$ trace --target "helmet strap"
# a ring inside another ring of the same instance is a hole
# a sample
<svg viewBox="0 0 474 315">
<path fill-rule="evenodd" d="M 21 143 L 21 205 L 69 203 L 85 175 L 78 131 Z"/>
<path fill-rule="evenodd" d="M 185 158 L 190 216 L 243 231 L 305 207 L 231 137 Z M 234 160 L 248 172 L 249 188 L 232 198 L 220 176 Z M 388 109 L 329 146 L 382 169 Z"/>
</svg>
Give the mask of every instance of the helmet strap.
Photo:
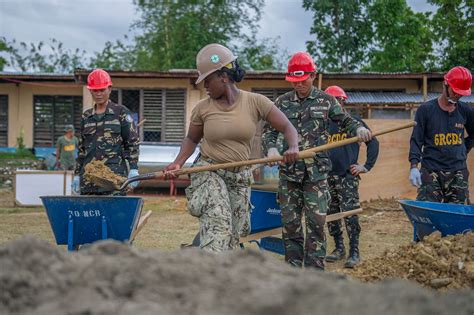
<svg viewBox="0 0 474 315">
<path fill-rule="evenodd" d="M 447 83 L 445 81 L 444 85 L 445 93 L 448 103 L 448 105 L 456 105 L 457 103 L 457 101 L 452 99 L 452 98 L 449 91 L 449 87 Z"/>
</svg>

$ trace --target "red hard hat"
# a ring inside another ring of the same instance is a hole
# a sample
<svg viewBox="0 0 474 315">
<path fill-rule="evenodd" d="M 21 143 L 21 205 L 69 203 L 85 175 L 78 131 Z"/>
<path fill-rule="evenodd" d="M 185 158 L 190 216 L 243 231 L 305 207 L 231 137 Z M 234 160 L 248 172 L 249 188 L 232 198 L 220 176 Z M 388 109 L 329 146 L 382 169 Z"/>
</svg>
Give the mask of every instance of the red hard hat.
<svg viewBox="0 0 474 315">
<path fill-rule="evenodd" d="M 333 86 L 329 86 L 325 91 L 325 93 L 329 94 L 337 98 L 338 97 L 340 97 L 347 101 L 348 97 L 345 92 L 341 87 L 335 85 Z"/>
<path fill-rule="evenodd" d="M 310 75 L 312 73 L 316 71 L 316 66 L 312 58 L 308 53 L 304 52 L 296 52 L 291 58 L 288 63 L 288 68 L 286 76 L 286 81 L 293 82 L 298 82 L 306 80 Z"/>
<path fill-rule="evenodd" d="M 444 78 L 446 82 L 452 89 L 456 93 L 460 95 L 467 96 L 471 95 L 472 76 L 470 71 L 466 68 L 461 66 L 456 66 L 447 72 Z"/>
<path fill-rule="evenodd" d="M 91 90 L 95 90 L 104 89 L 110 86 L 112 86 L 112 81 L 110 76 L 105 70 L 101 69 L 94 69 L 89 75 L 87 81 L 87 88 Z"/>
</svg>

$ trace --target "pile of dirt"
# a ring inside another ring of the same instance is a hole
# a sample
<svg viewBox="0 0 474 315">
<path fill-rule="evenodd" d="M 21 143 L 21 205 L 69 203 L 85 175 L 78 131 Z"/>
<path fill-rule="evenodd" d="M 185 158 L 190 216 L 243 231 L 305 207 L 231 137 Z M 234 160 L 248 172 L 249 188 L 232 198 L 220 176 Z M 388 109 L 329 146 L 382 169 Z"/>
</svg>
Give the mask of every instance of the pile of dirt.
<svg viewBox="0 0 474 315">
<path fill-rule="evenodd" d="M 86 183 L 98 184 L 96 178 L 102 178 L 111 182 L 116 186 L 120 186 L 127 179 L 123 177 L 116 174 L 102 161 L 97 160 L 93 160 L 84 167 L 85 172 L 84 175 L 84 179 Z"/>
<path fill-rule="evenodd" d="M 355 268 L 350 274 L 355 277 L 364 281 L 375 281 L 390 278 L 402 278 L 416 281 L 424 286 L 436 289 L 443 289 L 474 288 L 474 234 L 470 232 L 442 238 L 440 232 L 435 232 L 424 238 L 422 242 L 402 246 L 395 250 L 386 252 L 380 257 L 365 261 Z"/>
<path fill-rule="evenodd" d="M 149 251 L 140 251 L 119 243 L 110 241 L 100 242 L 75 254 L 71 254 L 33 238 L 26 238 L 8 243 L 0 248 L 0 313 L 43 314 L 272 314 L 426 314 L 474 314 L 474 291 L 464 291 L 443 293 L 427 290 L 407 281 L 393 280 L 377 284 L 366 284 L 349 279 L 341 275 L 293 268 L 272 256 L 261 252 L 238 250 L 217 255 L 194 249 L 171 252 Z"/>
<path fill-rule="evenodd" d="M 388 198 L 384 199 L 372 199 L 368 201 L 365 201 L 361 202 L 361 206 L 363 210 L 367 212 L 374 211 L 372 212 L 387 211 L 398 211 L 402 210 L 402 209 L 397 199 L 393 198 Z"/>
</svg>

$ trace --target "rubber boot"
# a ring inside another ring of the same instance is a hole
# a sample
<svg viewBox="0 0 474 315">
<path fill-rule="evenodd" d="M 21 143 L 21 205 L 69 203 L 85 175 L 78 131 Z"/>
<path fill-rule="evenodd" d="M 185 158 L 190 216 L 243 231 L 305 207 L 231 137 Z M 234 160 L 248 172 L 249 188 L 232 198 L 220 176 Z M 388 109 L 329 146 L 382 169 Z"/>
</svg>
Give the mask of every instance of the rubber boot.
<svg viewBox="0 0 474 315">
<path fill-rule="evenodd" d="M 326 257 L 326 262 L 333 262 L 338 261 L 344 258 L 346 253 L 345 252 L 345 248 L 344 246 L 342 234 L 334 237 L 335 243 L 335 248 L 331 254 L 327 256 Z"/>
<path fill-rule="evenodd" d="M 347 260 L 344 265 L 344 268 L 354 268 L 360 261 L 359 249 L 358 246 L 354 246 L 356 245 L 350 247 L 349 256 Z"/>
</svg>

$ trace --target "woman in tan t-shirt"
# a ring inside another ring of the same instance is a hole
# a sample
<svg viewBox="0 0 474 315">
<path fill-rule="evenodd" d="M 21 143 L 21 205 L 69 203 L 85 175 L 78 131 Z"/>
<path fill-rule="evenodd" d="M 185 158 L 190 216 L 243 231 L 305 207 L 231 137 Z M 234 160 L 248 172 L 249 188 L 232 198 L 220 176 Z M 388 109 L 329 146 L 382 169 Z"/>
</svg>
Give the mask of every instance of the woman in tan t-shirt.
<svg viewBox="0 0 474 315">
<path fill-rule="evenodd" d="M 164 169 L 168 177 L 174 177 L 173 171 L 178 170 L 193 153 L 202 139 L 200 159 L 193 165 L 206 165 L 216 163 L 235 162 L 249 159 L 251 143 L 257 129 L 258 122 L 263 119 L 270 123 L 273 127 L 283 133 L 290 146 L 284 155 L 284 162 L 293 163 L 299 154 L 297 132 L 282 112 L 265 96 L 240 90 L 235 84 L 243 79 L 245 71 L 240 68 L 234 55 L 229 49 L 218 44 L 210 44 L 201 49 L 197 56 L 197 66 L 199 74 L 196 84 L 204 80 L 204 84 L 208 97 L 200 101 L 193 109 L 187 136 L 183 141 L 180 151 L 174 162 Z M 240 168 L 197 173 L 191 175 L 191 184 L 186 190 L 189 212 L 200 219 L 200 247 L 212 251 L 220 251 L 235 248 L 239 243 L 239 238 L 250 233 L 250 221 L 249 204 L 252 175 L 248 166 Z"/>
</svg>

